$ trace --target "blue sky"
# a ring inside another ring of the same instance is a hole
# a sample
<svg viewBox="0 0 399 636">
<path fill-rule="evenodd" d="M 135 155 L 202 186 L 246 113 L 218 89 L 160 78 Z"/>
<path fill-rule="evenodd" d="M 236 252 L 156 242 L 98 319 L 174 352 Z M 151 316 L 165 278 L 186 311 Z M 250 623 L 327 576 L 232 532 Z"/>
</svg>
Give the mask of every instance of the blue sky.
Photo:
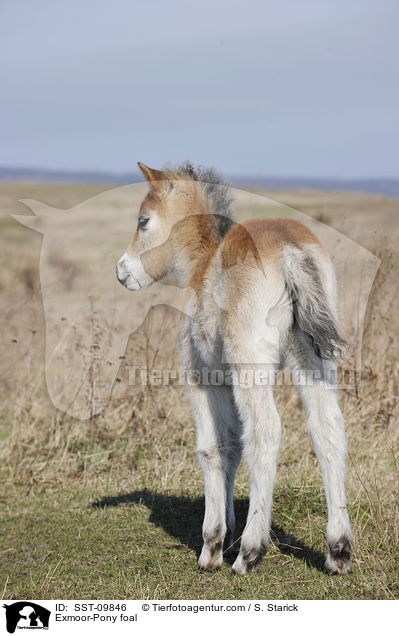
<svg viewBox="0 0 399 636">
<path fill-rule="evenodd" d="M 138 159 L 155 167 L 187 159 L 231 174 L 288 176 L 365 177 L 398 177 L 399 160 L 398 3 L 390 0 L 287 0 L 209 1 L 193 2 L 186 0 L 67 0 L 0 0 L 0 165 L 79 170 L 88 169 L 135 172 Z"/>
</svg>

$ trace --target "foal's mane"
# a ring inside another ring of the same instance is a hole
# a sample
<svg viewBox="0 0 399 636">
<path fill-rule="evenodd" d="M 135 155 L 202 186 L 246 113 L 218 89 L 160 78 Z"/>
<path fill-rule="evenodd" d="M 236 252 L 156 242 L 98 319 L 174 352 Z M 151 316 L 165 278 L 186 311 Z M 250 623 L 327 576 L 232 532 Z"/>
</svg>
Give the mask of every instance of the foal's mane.
<svg viewBox="0 0 399 636">
<path fill-rule="evenodd" d="M 202 191 L 206 198 L 209 205 L 210 212 L 215 216 L 217 231 L 222 239 L 235 223 L 232 210 L 232 204 L 233 198 L 227 181 L 213 168 L 205 168 L 199 167 L 195 168 L 192 163 L 187 161 L 182 164 L 174 168 L 167 167 L 165 171 L 169 173 L 175 179 L 185 179 L 200 183 Z"/>
</svg>

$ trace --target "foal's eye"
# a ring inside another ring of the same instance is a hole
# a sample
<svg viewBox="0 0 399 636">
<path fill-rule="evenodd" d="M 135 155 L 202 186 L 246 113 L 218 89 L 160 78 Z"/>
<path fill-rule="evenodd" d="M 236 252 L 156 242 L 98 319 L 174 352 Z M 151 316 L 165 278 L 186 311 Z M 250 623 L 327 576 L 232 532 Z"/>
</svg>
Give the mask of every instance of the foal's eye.
<svg viewBox="0 0 399 636">
<path fill-rule="evenodd" d="M 148 223 L 149 219 L 149 217 L 140 216 L 138 220 L 138 228 L 140 229 L 144 229 Z"/>
</svg>

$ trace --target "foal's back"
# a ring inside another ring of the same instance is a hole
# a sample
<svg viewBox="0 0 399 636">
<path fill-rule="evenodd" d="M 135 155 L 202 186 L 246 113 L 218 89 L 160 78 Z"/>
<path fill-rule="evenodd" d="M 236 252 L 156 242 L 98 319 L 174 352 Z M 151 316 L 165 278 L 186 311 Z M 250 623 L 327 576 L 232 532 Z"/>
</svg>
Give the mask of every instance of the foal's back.
<svg viewBox="0 0 399 636">
<path fill-rule="evenodd" d="M 290 219 L 257 219 L 236 225 L 228 232 L 223 243 L 222 249 L 225 265 L 228 267 L 237 263 L 237 256 L 245 258 L 250 252 L 258 263 L 259 256 L 262 261 L 267 260 L 279 255 L 285 246 L 290 245 L 302 248 L 309 246 L 316 246 L 326 259 L 325 252 L 316 236 L 305 226 L 301 223 Z"/>
<path fill-rule="evenodd" d="M 270 350 L 273 362 L 278 363 L 282 353 L 281 348 L 284 344 L 281 336 L 287 337 L 292 327 L 299 329 L 316 354 L 321 358 L 332 359 L 338 354 L 343 342 L 338 333 L 336 311 L 336 284 L 334 271 L 330 260 L 316 236 L 306 227 L 299 222 L 287 219 L 251 220 L 241 225 L 236 225 L 229 231 L 220 247 L 215 276 L 224 291 L 221 304 L 224 310 L 224 330 L 228 339 L 233 339 L 236 345 L 247 358 L 247 362 L 257 362 L 258 353 L 264 359 L 265 346 Z M 238 354 L 231 352 L 232 358 Z"/>
</svg>

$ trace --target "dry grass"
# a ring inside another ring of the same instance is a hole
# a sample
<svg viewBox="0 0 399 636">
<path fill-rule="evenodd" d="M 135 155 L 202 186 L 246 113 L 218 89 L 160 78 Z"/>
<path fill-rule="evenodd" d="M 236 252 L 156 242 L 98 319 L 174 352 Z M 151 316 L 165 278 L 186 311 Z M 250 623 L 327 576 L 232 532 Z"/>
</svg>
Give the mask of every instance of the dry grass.
<svg viewBox="0 0 399 636">
<path fill-rule="evenodd" d="M 141 329 L 132 336 L 120 368 L 113 399 L 102 417 L 79 421 L 54 408 L 48 396 L 44 372 L 45 325 L 37 274 L 41 237 L 8 218 L 8 212 L 26 212 L 16 200 L 29 196 L 59 207 L 69 207 L 102 189 L 98 187 L 0 184 L 1 263 L 0 284 L 2 329 L 0 450 L 2 491 L 0 497 L 4 533 L 0 547 L 0 585 L 6 598 L 64 598 L 350 598 L 399 598 L 398 553 L 399 542 L 397 457 L 398 453 L 399 299 L 396 291 L 399 272 L 399 256 L 396 250 L 398 202 L 384 198 L 344 193 L 282 192 L 268 195 L 302 210 L 343 232 L 377 255 L 382 261 L 369 300 L 363 339 L 363 377 L 358 387 L 342 392 L 341 401 L 347 428 L 349 451 L 348 490 L 356 542 L 353 576 L 341 579 L 326 576 L 321 570 L 325 545 L 326 512 L 318 465 L 305 432 L 305 415 L 293 387 L 277 387 L 276 396 L 284 428 L 274 507 L 273 544 L 259 572 L 242 579 L 231 579 L 227 563 L 218 574 L 200 575 L 196 570 L 203 502 L 202 480 L 196 459 L 194 423 L 181 385 L 155 386 L 130 386 L 127 379 L 129 365 L 174 369 L 178 365 L 175 342 L 178 320 L 175 310 L 161 306 L 152 311 Z M 239 522 L 244 523 L 248 489 L 247 471 L 242 465 L 237 478 L 236 493 Z M 72 277 L 77 273 L 59 256 L 60 267 Z"/>
</svg>

